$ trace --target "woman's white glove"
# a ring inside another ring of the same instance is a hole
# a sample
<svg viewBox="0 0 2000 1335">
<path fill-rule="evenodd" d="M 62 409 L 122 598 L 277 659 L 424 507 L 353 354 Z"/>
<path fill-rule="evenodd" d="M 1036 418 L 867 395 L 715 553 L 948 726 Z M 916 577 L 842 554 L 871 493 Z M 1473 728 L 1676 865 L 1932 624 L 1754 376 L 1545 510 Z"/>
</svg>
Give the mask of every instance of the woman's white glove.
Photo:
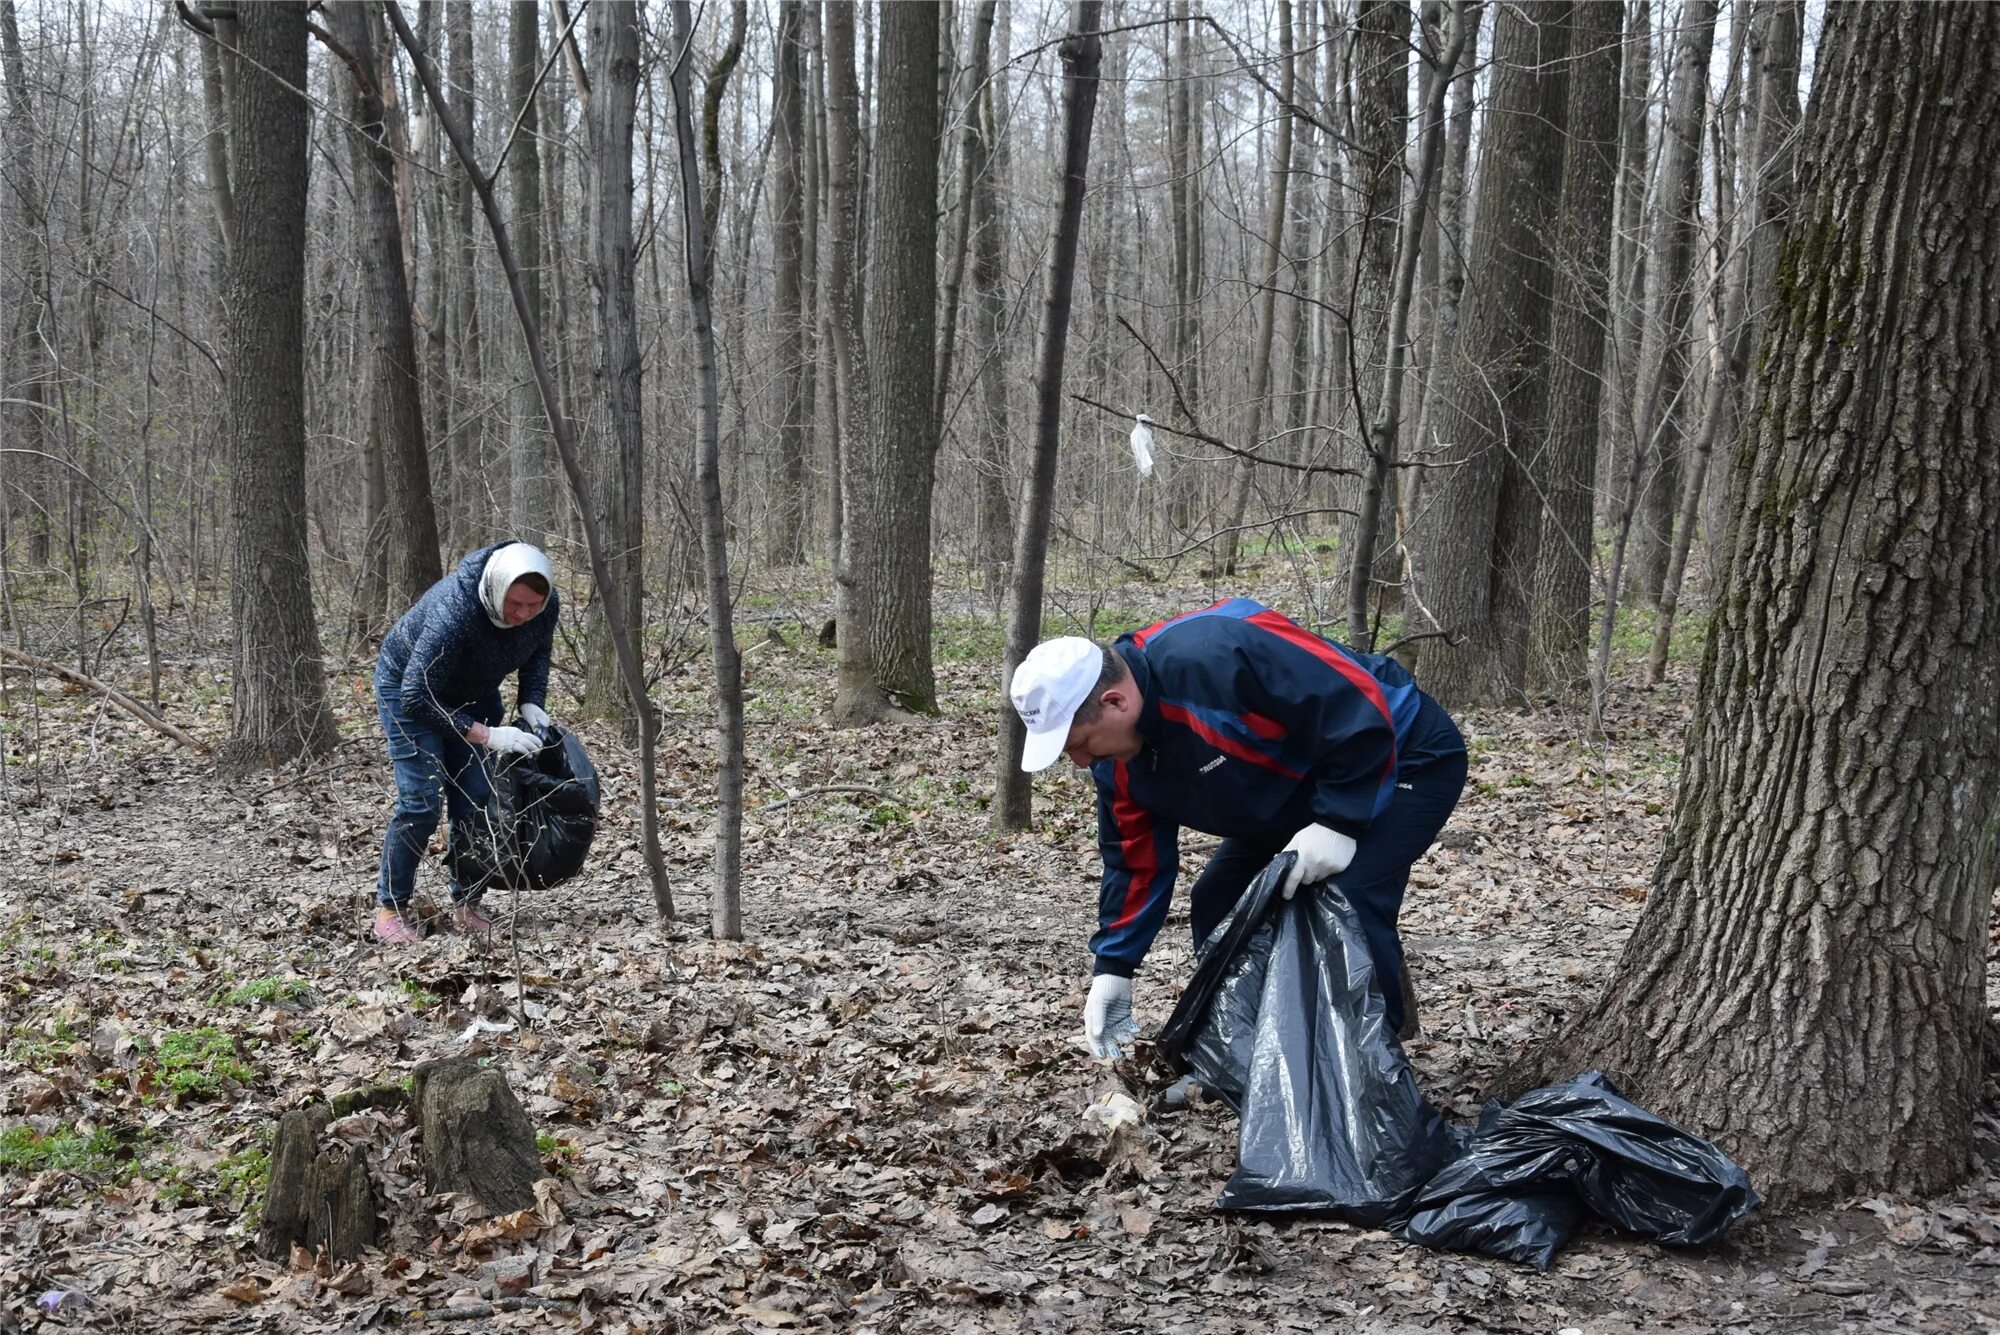
<svg viewBox="0 0 2000 1335">
<path fill-rule="evenodd" d="M 1131 978 L 1099 973 L 1093 978 L 1084 1010 L 1086 1039 L 1093 1054 L 1100 1057 L 1128 1057 L 1139 1032 L 1132 1005 L 1133 986 Z"/>
<path fill-rule="evenodd" d="M 1348 869 L 1356 850 L 1356 840 L 1315 822 L 1301 829 L 1285 847 L 1285 851 L 1295 852 L 1297 856 L 1281 890 L 1282 897 L 1290 901 L 1300 884 L 1315 884 Z"/>
<path fill-rule="evenodd" d="M 544 744 L 534 733 L 509 726 L 495 726 L 489 728 L 485 744 L 492 751 L 505 754 L 534 755 L 541 751 Z"/>
<path fill-rule="evenodd" d="M 545 733 L 552 723 L 550 716 L 541 706 L 533 704 L 522 704 L 519 708 L 519 714 L 530 730 L 538 734 Z"/>
</svg>

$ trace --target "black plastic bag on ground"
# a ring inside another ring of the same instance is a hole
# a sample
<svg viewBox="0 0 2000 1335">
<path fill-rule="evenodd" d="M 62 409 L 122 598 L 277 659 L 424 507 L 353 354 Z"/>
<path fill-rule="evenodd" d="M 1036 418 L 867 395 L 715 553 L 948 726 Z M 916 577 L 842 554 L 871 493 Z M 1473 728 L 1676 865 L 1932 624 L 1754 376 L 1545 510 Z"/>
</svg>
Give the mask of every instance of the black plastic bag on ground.
<svg viewBox="0 0 2000 1335">
<path fill-rule="evenodd" d="M 595 834 L 601 793 L 597 773 L 578 737 L 552 724 L 544 732 L 545 746 L 533 756 L 506 756 L 492 774 L 493 803 L 470 827 L 455 824 L 448 856 L 453 875 L 469 898 L 493 889 L 542 889 L 564 882 L 580 872 Z"/>
<path fill-rule="evenodd" d="M 1164 1058 L 1239 1112 L 1239 1167 L 1216 1202 L 1217 1208 L 1269 1212 L 1329 1212 L 1440 1249 L 1477 1251 L 1546 1268 L 1589 1209 L 1610 1224 L 1670 1246 L 1710 1243 L 1759 1203 L 1742 1169 L 1718 1149 L 1619 1096 L 1595 1071 L 1489 1109 L 1470 1138 L 1448 1126 L 1421 1095 L 1401 1048 L 1387 1030 L 1371 959 L 1352 908 L 1333 883 L 1308 888 L 1289 902 L 1277 894 L 1293 857 L 1284 853 L 1259 875 L 1199 952 L 1195 973 L 1158 1041 Z"/>
<path fill-rule="evenodd" d="M 1258 1212 L 1321 1211 L 1367 1225 L 1391 1225 L 1404 1219 L 1417 1192 L 1458 1150 L 1453 1134 L 1422 1094 L 1387 1025 L 1371 959 L 1352 909 L 1334 884 L 1308 887 L 1288 902 L 1277 895 L 1293 856 L 1281 855 L 1254 881 L 1202 949 L 1193 979 L 1159 1040 L 1169 1062 L 1240 1113 L 1239 1166 L 1216 1203 L 1222 1209 Z"/>
<path fill-rule="evenodd" d="M 1692 1247 L 1710 1243 L 1760 1203 L 1743 1170 L 1718 1148 L 1618 1095 L 1602 1074 L 1593 1070 L 1565 1084 L 1534 1090 L 1504 1107 L 1490 1108 L 1463 1154 L 1422 1190 L 1404 1236 L 1439 1249 L 1482 1252 L 1547 1268 L 1586 1208 L 1613 1226 L 1669 1246 Z"/>
</svg>

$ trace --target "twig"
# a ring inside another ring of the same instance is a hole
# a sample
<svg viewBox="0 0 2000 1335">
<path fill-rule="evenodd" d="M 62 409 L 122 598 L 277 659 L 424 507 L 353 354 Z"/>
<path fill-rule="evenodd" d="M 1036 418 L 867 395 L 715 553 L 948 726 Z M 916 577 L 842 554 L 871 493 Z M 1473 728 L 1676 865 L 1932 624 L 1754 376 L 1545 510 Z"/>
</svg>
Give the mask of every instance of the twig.
<svg viewBox="0 0 2000 1335">
<path fill-rule="evenodd" d="M 154 714 L 143 705 L 106 683 L 46 660 L 0 644 L 0 655 L 74 684 L 94 690 L 124 711 L 184 746 L 199 753 L 206 753 L 207 748 L 179 728 Z"/>
<path fill-rule="evenodd" d="M 833 793 L 850 793 L 873 797 L 880 802 L 903 806 L 910 805 L 895 794 L 863 786 L 837 784 L 812 788 L 793 795 L 763 804 L 749 814 L 759 814 L 816 796 Z"/>
<path fill-rule="evenodd" d="M 407 1319 L 416 1321 L 442 1323 L 476 1320 L 491 1317 L 501 1312 L 525 1310 L 545 1310 L 572 1316 L 576 1314 L 576 1308 L 573 1304 L 531 1296 L 498 1298 L 492 1302 L 431 1309 L 417 1308 L 407 1314 Z"/>
</svg>

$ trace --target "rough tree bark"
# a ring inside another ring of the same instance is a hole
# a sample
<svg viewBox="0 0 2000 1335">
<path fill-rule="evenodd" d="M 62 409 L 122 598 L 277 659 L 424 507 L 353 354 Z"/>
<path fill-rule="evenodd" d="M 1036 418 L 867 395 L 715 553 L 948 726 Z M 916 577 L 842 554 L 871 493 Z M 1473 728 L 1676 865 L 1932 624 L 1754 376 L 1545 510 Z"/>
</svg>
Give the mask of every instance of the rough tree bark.
<svg viewBox="0 0 2000 1335">
<path fill-rule="evenodd" d="M 1986 932 L 1992 902 L 2000 797 L 2000 461 L 1990 444 L 2000 385 L 1988 371 L 2000 319 L 2000 27 L 2000 7 L 1881 3 L 1831 9 L 1804 130 L 1794 221 L 1781 244 L 1779 291 L 1742 445 L 1729 579 L 1711 628 L 1674 819 L 1647 904 L 1605 996 L 1533 1066 L 1569 1075 L 1580 1061 L 1602 1064 L 1631 1096 L 1725 1146 L 1775 1204 L 1879 1193 L 1934 1195 L 1966 1176 L 1981 1085 Z"/>
<path fill-rule="evenodd" d="M 304 376 L 304 275 L 307 154 L 305 84 L 307 21 L 304 0 L 276 0 L 239 9 L 230 59 L 231 182 L 238 210 L 258 224 L 239 228 L 229 263 L 224 305 L 225 412 L 230 470 L 232 648 L 232 732 L 220 758 L 227 769 L 267 766 L 324 753 L 336 740 L 327 702 L 319 636 L 311 591 L 306 538 Z"/>
<path fill-rule="evenodd" d="M 630 0 L 602 0 L 587 9 L 592 92 L 587 111 L 591 159 L 589 281 L 595 297 L 597 335 L 596 400 L 604 416 L 597 446 L 599 477 L 596 498 L 613 584 L 591 605 L 586 696 L 599 717 L 618 717 L 628 736 L 636 738 L 637 719 L 625 704 L 620 667 L 604 601 L 617 600 L 624 625 L 643 634 L 644 471 L 645 453 L 640 340 L 635 290 L 636 268 L 632 222 L 634 125 L 639 77 L 639 7 Z"/>
<path fill-rule="evenodd" d="M 1532 587 L 1529 658 L 1529 689 L 1567 697 L 1587 687 L 1595 482 L 1599 451 L 1613 197 L 1617 169 L 1623 15 L 1621 4 L 1585 3 L 1573 8 L 1568 128 L 1554 245 L 1555 285 L 1551 341 L 1546 498 Z"/>
<path fill-rule="evenodd" d="M 805 375 L 805 326 L 810 317 L 803 271 L 807 137 L 804 75 L 806 10 L 801 0 L 780 0 L 773 81 L 772 249 L 774 273 L 772 330 L 776 465 L 770 472 L 770 531 L 767 552 L 774 564 L 789 565 L 803 561 L 805 552 L 805 473 L 808 421 L 804 414 Z"/>
<path fill-rule="evenodd" d="M 442 576 L 421 396 L 420 375 L 404 261 L 404 242 L 395 184 L 396 160 L 389 147 L 371 16 L 364 0 L 337 0 L 327 8 L 330 31 L 351 59 L 346 82 L 350 145 L 358 223 L 357 237 L 370 345 L 369 407 L 377 446 L 383 453 L 387 507 L 381 540 L 387 546 L 390 608 L 408 607 Z"/>
<path fill-rule="evenodd" d="M 975 105 L 967 111 L 977 130 L 968 136 L 964 169 L 973 177 L 974 234 L 972 238 L 973 340 L 981 355 L 977 472 L 978 558 L 989 589 L 1000 590 L 1011 555 L 1013 471 L 1011 467 L 1005 326 L 1009 297 L 1003 250 L 1007 222 L 999 183 L 1006 173 L 1005 147 L 998 134 L 997 107 L 1004 105 L 1005 70 L 983 79 Z M 985 10 L 992 0 L 982 0 L 979 23 L 991 28 Z M 980 47 L 990 46 L 990 35 L 981 35 Z"/>
<path fill-rule="evenodd" d="M 513 208 L 511 227 L 519 256 L 524 294 L 530 316 L 537 329 L 546 322 L 542 283 L 544 261 L 539 119 L 534 87 L 539 61 L 539 6 L 535 0 L 511 0 L 507 107 L 515 128 L 507 165 Z M 560 528 L 550 511 L 554 495 L 544 465 L 544 438 L 549 425 L 534 385 L 525 378 L 512 389 L 508 411 L 510 422 L 508 516 L 515 537 L 545 547 L 550 533 Z"/>
<path fill-rule="evenodd" d="M 996 829 L 1021 830 L 1031 827 L 1031 785 L 1020 767 L 1026 733 L 1004 692 L 1014 672 L 1040 637 L 1044 576 L 1062 417 L 1062 384 L 1078 244 L 1086 188 L 1101 55 L 1099 0 L 1076 0 L 1069 30 L 1058 51 L 1065 70 L 1063 89 L 1064 160 L 1057 228 L 1051 247 L 1038 370 L 1036 443 L 1019 512 L 998 709 L 1000 720 L 991 821 Z"/>
<path fill-rule="evenodd" d="M 931 511 L 936 443 L 932 423 L 936 312 L 936 251 L 938 106 L 936 100 L 938 12 L 931 4 L 893 5 L 881 11 L 878 114 L 873 157 L 875 180 L 870 293 L 867 310 L 870 387 L 866 437 L 850 442 L 850 456 L 867 455 L 868 486 L 856 486 L 853 468 L 843 489 L 846 502 L 841 583 L 858 589 L 860 617 L 840 616 L 839 682 L 834 710 L 837 721 L 853 725 L 892 715 L 892 708 L 927 713 L 935 710 L 935 683 L 931 656 Z"/>
<path fill-rule="evenodd" d="M 1431 425 L 1448 468 L 1430 482 L 1411 581 L 1437 627 L 1449 636 L 1423 645 L 1422 674 L 1426 690 L 1454 707 L 1492 702 L 1524 685 L 1528 582 L 1539 532 L 1538 501 L 1528 463 L 1539 443 L 1545 404 L 1551 277 L 1547 237 L 1560 184 L 1567 95 L 1568 0 L 1531 1 L 1502 9 L 1496 19 L 1492 94 L 1486 119 L 1461 328 L 1438 387 Z"/>
</svg>

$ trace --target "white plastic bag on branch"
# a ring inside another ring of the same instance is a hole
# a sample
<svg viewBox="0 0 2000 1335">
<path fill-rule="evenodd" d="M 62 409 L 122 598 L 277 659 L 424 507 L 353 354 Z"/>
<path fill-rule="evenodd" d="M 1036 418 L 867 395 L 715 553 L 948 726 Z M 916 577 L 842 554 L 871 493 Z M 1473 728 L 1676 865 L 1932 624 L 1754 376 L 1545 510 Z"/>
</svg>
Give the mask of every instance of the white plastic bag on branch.
<svg viewBox="0 0 2000 1335">
<path fill-rule="evenodd" d="M 1138 414 L 1130 438 L 1130 445 L 1137 468 L 1142 477 L 1152 476 L 1154 465 L 1152 449 L 1154 437 L 1149 425 L 1153 419 L 1143 412 Z"/>
</svg>

